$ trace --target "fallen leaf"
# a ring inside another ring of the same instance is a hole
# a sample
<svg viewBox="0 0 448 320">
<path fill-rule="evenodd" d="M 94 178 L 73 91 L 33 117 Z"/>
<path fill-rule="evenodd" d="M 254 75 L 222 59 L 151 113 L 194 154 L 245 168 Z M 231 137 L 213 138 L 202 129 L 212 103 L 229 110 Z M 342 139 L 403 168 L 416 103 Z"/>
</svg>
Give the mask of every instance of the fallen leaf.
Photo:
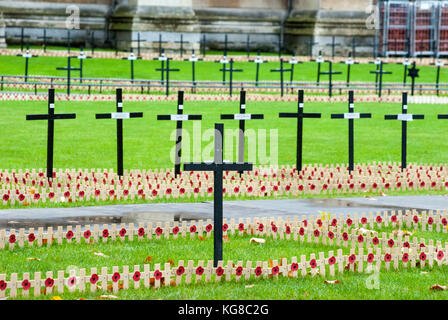
<svg viewBox="0 0 448 320">
<path fill-rule="evenodd" d="M 224 235 L 223 238 L 224 242 L 230 242 L 230 240 L 228 236 L 226 235 Z"/>
<path fill-rule="evenodd" d="M 293 278 L 294 276 L 293 275 L 293 271 L 288 271 L 288 276 L 289 278 Z"/>
<path fill-rule="evenodd" d="M 54 296 L 50 299 L 53 300 L 64 300 L 59 296 Z"/>
<path fill-rule="evenodd" d="M 42 244 L 47 244 L 48 243 L 48 239 L 42 239 Z"/>
<path fill-rule="evenodd" d="M 170 258 L 167 262 L 172 266 L 176 265 L 175 264 L 173 260 L 171 259 Z"/>
<path fill-rule="evenodd" d="M 269 268 L 272 268 L 273 266 L 273 262 L 270 258 L 269 260 Z"/>
<path fill-rule="evenodd" d="M 251 238 L 250 241 L 251 243 L 255 242 L 256 243 L 263 244 L 267 241 L 265 239 L 259 238 Z"/>
<path fill-rule="evenodd" d="M 113 295 L 102 295 L 98 297 L 96 298 L 98 299 L 118 299 L 118 297 Z"/>
<path fill-rule="evenodd" d="M 255 286 L 256 285 L 247 285 L 245 286 L 246 290 L 247 288 L 251 288 Z"/>
<path fill-rule="evenodd" d="M 431 289 L 429 290 L 445 291 L 447 288 L 447 286 L 443 286 L 436 284 L 435 284 L 429 288 Z"/>
<path fill-rule="evenodd" d="M 171 279 L 170 282 L 170 286 L 174 287 L 178 285 L 177 284 L 175 280 L 173 279 Z"/>
<path fill-rule="evenodd" d="M 325 280 L 324 283 L 327 284 L 338 284 L 341 282 L 338 280 Z"/>
<path fill-rule="evenodd" d="M 151 256 L 147 256 L 147 259 L 146 257 L 145 262 L 148 262 L 152 260 L 152 257 Z"/>
<path fill-rule="evenodd" d="M 113 291 L 113 286 L 114 285 L 110 284 L 108 285 L 107 286 L 107 290 L 109 291 Z M 123 283 L 118 283 L 118 290 L 122 290 L 124 288 Z"/>
<path fill-rule="evenodd" d="M 198 236 L 198 239 L 202 241 L 207 240 L 207 238 L 206 237 Z"/>
<path fill-rule="evenodd" d="M 348 264 L 343 268 L 346 270 L 350 270 L 350 266 L 351 264 L 350 263 L 346 263 Z M 356 262 L 352 264 L 355 266 L 353 268 L 353 270 L 356 270 L 357 263 Z"/>
<path fill-rule="evenodd" d="M 85 298 L 78 298 L 80 299 L 75 299 L 78 300 L 88 300 Z"/>
<path fill-rule="evenodd" d="M 31 257 L 28 257 L 27 260 L 30 261 L 40 261 L 40 259 Z"/>
<path fill-rule="evenodd" d="M 380 190 L 379 195 L 385 197 L 383 196 L 387 196 L 387 194 L 386 194 L 381 191 Z"/>
</svg>

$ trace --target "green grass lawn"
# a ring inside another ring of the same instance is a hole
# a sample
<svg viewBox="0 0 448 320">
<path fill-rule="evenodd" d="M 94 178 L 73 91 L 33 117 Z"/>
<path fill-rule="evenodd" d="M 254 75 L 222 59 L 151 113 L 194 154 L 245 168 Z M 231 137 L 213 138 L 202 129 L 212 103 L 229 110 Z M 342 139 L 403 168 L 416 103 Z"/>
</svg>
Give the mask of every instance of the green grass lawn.
<svg viewBox="0 0 448 320">
<path fill-rule="evenodd" d="M 115 112 L 115 102 L 56 102 L 56 113 L 75 112 L 78 117 L 74 120 L 55 120 L 55 145 L 54 168 L 116 168 L 116 125 L 114 120 L 95 120 L 95 113 Z M 156 114 L 173 114 L 176 109 L 176 102 L 124 102 L 124 111 L 143 111 L 144 118 L 124 120 L 124 163 L 126 169 L 169 168 L 174 167 L 169 155 L 174 147 L 174 140 L 170 141 L 170 135 L 175 132 L 175 124 L 170 121 L 156 121 Z M 26 114 L 47 113 L 47 101 L 1 101 L 0 106 L 0 138 L 3 143 L 0 157 L 3 169 L 45 168 L 46 164 L 46 145 L 47 121 L 25 121 Z M 401 147 L 401 124 L 397 121 L 384 121 L 384 114 L 400 113 L 401 105 L 384 103 L 357 103 L 355 109 L 359 112 L 372 112 L 372 119 L 355 120 L 355 163 L 378 161 L 400 161 Z M 348 122 L 344 120 L 331 120 L 329 114 L 347 112 L 347 103 L 306 103 L 304 112 L 322 112 L 322 119 L 306 119 L 304 126 L 304 163 L 347 163 Z M 234 113 L 238 111 L 239 102 L 199 102 L 186 100 L 183 111 L 187 114 L 203 114 L 203 121 L 189 121 L 184 124 L 185 134 L 183 138 L 183 161 L 211 160 L 213 155 L 213 129 L 215 122 L 225 122 L 225 129 L 237 129 L 238 121 L 219 119 L 221 113 Z M 445 105 L 411 105 L 408 112 L 425 114 L 425 120 L 410 122 L 408 128 L 408 162 L 423 163 L 445 163 L 448 156 L 447 122 L 436 118 L 438 113 L 448 113 Z M 266 129 L 266 139 L 257 139 L 257 148 L 260 154 L 260 145 L 266 141 L 267 155 L 270 155 L 270 139 L 277 140 L 270 130 L 276 130 L 278 138 L 278 165 L 295 164 L 296 130 L 296 121 L 292 119 L 278 118 L 278 112 L 297 112 L 296 102 L 247 102 L 247 113 L 265 113 L 265 120 L 246 121 L 246 130 L 253 129 L 259 134 Z M 237 139 L 232 139 L 226 136 L 224 159 L 236 161 Z M 259 166 L 270 162 L 262 156 L 245 158 Z M 193 125 L 198 133 L 193 143 Z M 198 151 L 202 149 L 202 160 Z"/>
</svg>

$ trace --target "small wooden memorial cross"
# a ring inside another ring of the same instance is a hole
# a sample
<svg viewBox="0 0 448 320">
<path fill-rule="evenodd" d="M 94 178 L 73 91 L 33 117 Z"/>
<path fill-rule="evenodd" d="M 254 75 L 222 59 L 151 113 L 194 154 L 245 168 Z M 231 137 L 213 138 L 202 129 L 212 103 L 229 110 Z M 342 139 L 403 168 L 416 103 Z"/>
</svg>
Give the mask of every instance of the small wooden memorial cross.
<svg viewBox="0 0 448 320">
<path fill-rule="evenodd" d="M 214 266 L 217 267 L 218 261 L 223 260 L 223 171 L 252 171 L 253 165 L 249 163 L 233 163 L 223 162 L 223 139 L 224 125 L 221 123 L 215 123 L 215 137 L 214 160 L 213 162 L 194 163 L 184 163 L 184 171 L 214 171 Z"/>
<path fill-rule="evenodd" d="M 340 43 L 336 43 L 335 40 L 335 36 L 332 36 L 332 42 L 328 44 L 325 45 L 327 46 L 331 46 L 332 48 L 332 56 L 333 60 L 335 56 L 335 48 L 336 46 L 340 46 L 341 45 Z"/>
<path fill-rule="evenodd" d="M 68 56 L 67 59 L 67 66 L 65 67 L 59 67 L 55 69 L 60 70 L 68 71 L 67 72 L 67 95 L 70 95 L 70 91 L 71 75 L 71 71 L 80 71 L 81 69 L 79 68 L 71 67 L 71 58 L 74 58 L 70 56 Z"/>
<path fill-rule="evenodd" d="M 289 69 L 284 69 L 283 66 L 283 62 L 284 64 L 283 58 L 280 58 L 280 68 L 278 69 L 271 69 L 270 72 L 280 72 L 280 82 L 281 92 L 281 96 L 283 96 L 284 86 L 284 72 L 290 72 L 293 70 Z"/>
<path fill-rule="evenodd" d="M 234 69 L 233 66 L 233 59 L 230 59 L 230 67 L 228 68 L 222 67 L 224 68 L 219 70 L 223 72 L 224 74 L 226 71 L 229 72 L 229 92 L 230 96 L 232 96 L 233 86 L 232 88 L 233 82 L 233 72 L 243 72 L 243 70 L 241 69 Z"/>
<path fill-rule="evenodd" d="M 73 113 L 59 114 L 54 114 L 55 104 L 55 92 L 52 87 L 48 92 L 48 114 L 40 114 L 26 115 L 26 120 L 47 120 L 47 154 L 47 178 L 52 180 L 53 176 L 53 157 L 54 135 L 54 120 L 69 119 L 75 119 L 77 115 Z"/>
<path fill-rule="evenodd" d="M 402 92 L 402 114 L 392 115 L 385 115 L 385 120 L 397 120 L 402 121 L 402 138 L 401 159 L 402 163 L 401 167 L 402 171 L 406 168 L 407 162 L 407 121 L 420 120 L 424 119 L 424 115 L 408 114 L 407 111 L 407 92 Z"/>
<path fill-rule="evenodd" d="M 127 57 L 123 57 L 122 60 L 126 60 L 130 61 L 131 81 L 132 82 L 134 82 L 134 61 L 140 59 L 142 59 L 143 58 L 139 56 L 135 56 L 133 52 L 133 49 L 131 49 L 130 55 Z"/>
<path fill-rule="evenodd" d="M 25 78 L 24 78 L 27 83 L 28 75 L 29 59 L 32 58 L 38 57 L 38 55 L 34 55 L 30 53 L 29 46 L 30 45 L 27 45 L 26 52 L 22 54 L 18 54 L 16 55 L 25 58 Z"/>
<path fill-rule="evenodd" d="M 224 57 L 219 60 L 216 60 L 213 62 L 222 64 L 222 69 L 219 70 L 222 71 L 223 75 L 223 85 L 225 85 L 226 76 L 226 72 L 227 70 L 225 65 L 231 62 L 225 57 L 227 56 L 222 56 Z"/>
<path fill-rule="evenodd" d="M 327 72 L 320 72 L 321 75 L 328 75 L 329 77 L 329 86 L 328 84 L 329 92 L 329 97 L 332 97 L 332 91 L 333 85 L 332 78 L 333 80 L 333 75 L 342 74 L 342 72 L 337 72 L 333 71 L 332 66 L 332 61 L 329 61 L 329 60 L 325 62 L 328 62 L 329 66 L 329 71 Z"/>
<path fill-rule="evenodd" d="M 408 58 L 404 58 L 406 59 L 402 62 L 396 64 L 400 64 L 404 66 L 403 82 L 403 86 L 406 86 L 408 70 L 408 68 L 411 64 L 411 63 Z"/>
<path fill-rule="evenodd" d="M 431 65 L 435 65 L 437 67 L 436 78 L 436 94 L 439 95 L 439 89 L 440 77 L 440 73 L 441 67 L 445 66 L 444 65 L 444 62 L 439 59 L 437 59 L 437 61 L 433 63 L 431 63 Z"/>
<path fill-rule="evenodd" d="M 43 30 L 43 36 L 39 37 L 36 38 L 38 39 L 42 39 L 43 41 L 43 48 L 44 52 L 46 52 L 47 42 L 48 39 L 51 39 L 51 37 L 48 37 L 46 32 L 47 30 L 45 27 Z"/>
<path fill-rule="evenodd" d="M 371 113 L 354 113 L 354 95 L 353 91 L 349 91 L 348 108 L 348 113 L 340 114 L 331 114 L 331 119 L 348 119 L 348 126 L 349 141 L 348 145 L 349 151 L 349 170 L 350 172 L 354 170 L 354 119 L 367 118 L 371 118 Z"/>
<path fill-rule="evenodd" d="M 260 50 L 258 50 L 258 54 L 256 59 L 252 60 L 249 60 L 249 62 L 252 62 L 256 64 L 256 73 L 255 84 L 258 88 L 259 77 L 259 74 L 260 64 L 268 62 L 269 61 L 263 60 L 262 61 L 260 54 Z"/>
<path fill-rule="evenodd" d="M 261 119 L 265 119 L 263 114 L 246 114 L 246 91 L 240 91 L 240 112 L 237 114 L 221 114 L 221 120 L 239 120 L 239 131 L 238 154 L 238 163 L 244 163 L 245 139 L 245 120 Z"/>
<path fill-rule="evenodd" d="M 24 43 L 24 39 L 29 38 L 31 37 L 28 35 L 24 35 L 24 27 L 21 27 L 20 40 L 21 53 L 22 52 L 23 52 Z"/>
<path fill-rule="evenodd" d="M 178 91 L 178 95 L 177 114 L 167 115 L 158 115 L 156 120 L 165 120 L 176 121 L 176 141 L 175 164 L 175 172 L 176 178 L 179 174 L 180 176 L 181 156 L 182 132 L 182 127 L 183 121 L 196 120 L 202 120 L 202 115 L 189 115 L 183 114 L 184 95 L 184 91 Z"/>
<path fill-rule="evenodd" d="M 371 74 L 376 74 L 375 87 L 378 88 L 378 96 L 381 97 L 382 93 L 383 74 L 392 74 L 392 72 L 386 71 L 383 70 L 383 65 L 386 64 L 382 61 L 377 59 L 374 63 L 377 64 L 377 68 L 376 71 L 370 71 Z M 378 81 L 378 77 L 379 79 L 379 84 Z"/>
<path fill-rule="evenodd" d="M 170 60 L 169 57 L 166 61 L 166 68 L 155 69 L 157 70 L 155 71 L 161 71 L 163 75 L 163 72 L 166 72 L 166 79 L 165 83 L 166 87 L 166 96 L 169 96 L 169 73 L 172 72 L 177 72 L 181 70 L 179 69 L 170 69 L 169 64 Z"/>
<path fill-rule="evenodd" d="M 188 61 L 192 63 L 192 84 L 195 89 L 196 86 L 195 67 L 195 63 L 198 61 L 202 61 L 204 59 L 200 58 L 197 58 L 195 55 L 194 50 L 193 48 L 191 58 L 185 59 L 184 60 L 184 61 Z"/>
<path fill-rule="evenodd" d="M 297 137 L 296 150 L 296 168 L 298 173 L 302 170 L 302 166 L 303 134 L 303 118 L 321 118 L 321 113 L 304 113 L 303 109 L 304 103 L 304 91 L 299 89 L 298 96 L 298 109 L 297 113 L 284 113 L 286 112 L 279 113 L 279 118 L 297 118 L 297 132 L 296 139 Z"/>
<path fill-rule="evenodd" d="M 347 75 L 346 86 L 349 87 L 350 85 L 351 65 L 352 66 L 354 64 L 359 64 L 359 62 L 355 62 L 352 58 L 352 54 L 350 52 L 346 61 L 340 62 L 346 64 L 347 68 Z"/>
<path fill-rule="evenodd" d="M 123 112 L 122 93 L 122 89 L 117 87 L 116 92 L 116 112 L 114 113 L 96 114 L 96 119 L 116 119 L 117 129 L 117 172 L 118 176 L 122 177 L 124 172 L 123 167 L 123 119 L 140 118 L 144 117 L 142 112 L 131 112 L 129 113 Z"/>
<path fill-rule="evenodd" d="M 83 62 L 85 59 L 89 59 L 93 58 L 91 56 L 87 56 L 85 55 L 82 47 L 81 46 L 79 55 L 75 57 L 80 61 L 79 72 L 80 70 L 80 83 L 82 83 L 83 75 Z"/>
<path fill-rule="evenodd" d="M 165 61 L 172 59 L 165 56 L 164 48 L 160 50 L 162 51 L 159 57 L 153 58 L 153 60 L 156 60 L 161 62 L 161 70 L 164 70 L 165 68 Z M 161 85 L 164 85 L 164 71 L 161 71 Z"/>
<path fill-rule="evenodd" d="M 415 78 L 418 78 L 419 76 L 418 71 L 419 73 L 419 69 L 416 68 L 416 64 L 415 60 L 412 64 L 412 69 L 411 67 L 408 71 L 408 76 L 411 77 L 412 81 L 411 84 L 411 95 L 414 96 L 415 82 Z"/>
</svg>

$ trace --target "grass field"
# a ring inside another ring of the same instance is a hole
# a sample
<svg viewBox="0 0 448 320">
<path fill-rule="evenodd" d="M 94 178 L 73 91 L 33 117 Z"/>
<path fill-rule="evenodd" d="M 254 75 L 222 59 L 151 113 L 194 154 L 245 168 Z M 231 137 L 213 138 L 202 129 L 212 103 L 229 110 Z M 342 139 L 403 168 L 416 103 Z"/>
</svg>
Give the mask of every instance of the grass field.
<svg viewBox="0 0 448 320">
<path fill-rule="evenodd" d="M 75 112 L 78 117 L 74 120 L 56 120 L 54 168 L 116 168 L 116 125 L 114 120 L 95 120 L 95 113 L 115 112 L 115 102 L 56 102 L 56 113 Z M 173 114 L 176 109 L 176 102 L 125 102 L 124 111 L 143 111 L 144 118 L 124 120 L 124 163 L 126 169 L 167 168 L 173 166 L 170 156 L 175 140 L 170 141 L 170 135 L 175 132 L 175 124 L 170 121 L 156 121 L 156 114 Z M 25 114 L 47 113 L 47 101 L 2 101 L 0 105 L 0 139 L 3 143 L 0 159 L 2 169 L 41 168 L 46 167 L 46 145 L 47 121 L 25 121 Z M 373 103 L 359 103 L 355 105 L 356 112 L 372 112 L 372 119 L 355 120 L 355 162 L 390 161 L 400 161 L 401 147 L 401 124 L 397 121 L 384 121 L 384 115 L 401 113 L 401 104 Z M 331 120 L 329 114 L 347 112 L 347 103 L 306 103 L 304 112 L 322 112 L 322 119 L 306 119 L 304 126 L 304 163 L 347 163 L 348 124 L 346 120 Z M 425 120 L 413 121 L 408 125 L 408 161 L 419 163 L 445 163 L 448 156 L 447 121 L 437 120 L 438 113 L 448 113 L 447 107 L 442 105 L 409 105 L 409 113 L 425 114 Z M 215 122 L 225 122 L 225 129 L 237 129 L 238 121 L 218 119 L 220 113 L 237 113 L 239 102 L 199 102 L 186 100 L 184 104 L 184 114 L 202 114 L 204 120 L 184 122 L 185 134 L 183 138 L 183 161 L 211 160 L 213 153 L 213 129 Z M 265 113 L 265 120 L 246 121 L 246 130 L 254 129 L 257 134 L 266 129 L 266 139 L 257 139 L 257 149 L 266 142 L 266 155 L 270 156 L 270 138 L 274 142 L 272 150 L 278 145 L 278 165 L 295 164 L 296 123 L 294 119 L 278 119 L 278 112 L 297 112 L 296 102 L 247 102 L 247 113 Z M 227 160 L 236 160 L 237 142 L 228 136 L 225 140 L 226 151 L 223 157 Z M 261 154 L 248 160 L 262 166 L 267 159 Z M 202 159 L 198 158 L 198 150 L 202 150 Z M 199 133 L 194 135 L 193 127 Z"/>
<path fill-rule="evenodd" d="M 84 61 L 83 78 L 107 78 L 130 79 L 130 62 L 126 60 L 116 59 L 95 58 Z M 41 57 L 30 59 L 29 70 L 29 75 L 38 75 L 66 77 L 66 71 L 56 71 L 56 67 L 65 67 L 68 59 L 64 57 Z M 160 71 L 154 70 L 162 65 L 159 61 L 145 60 L 137 60 L 134 64 L 134 79 L 153 80 L 161 80 Z M 222 68 L 222 64 L 204 61 L 196 63 L 196 81 L 222 81 L 222 72 L 218 71 Z M 25 59 L 20 56 L 0 56 L 0 75 L 24 75 L 25 65 Z M 294 69 L 294 81 L 306 81 L 315 82 L 317 78 L 317 62 L 306 62 L 302 64 L 297 64 Z M 369 64 L 352 65 L 351 72 L 351 81 L 375 82 L 375 75 L 369 72 L 376 70 L 376 65 Z M 243 72 L 233 73 L 234 81 L 255 81 L 256 64 L 248 62 L 234 62 L 234 68 L 243 69 Z M 192 80 L 191 62 L 177 61 L 172 61 L 169 68 L 179 68 L 180 72 L 173 72 L 169 75 L 171 80 Z M 392 74 L 383 76 L 383 82 L 403 83 L 404 66 L 396 64 L 388 64 L 383 67 L 386 72 L 391 70 Z M 279 81 L 279 72 L 270 72 L 271 69 L 279 68 L 280 62 L 271 62 L 260 65 L 260 81 Z M 436 83 L 436 68 L 432 66 L 417 66 L 420 70 L 419 76 L 416 80 L 416 84 L 421 83 Z M 333 76 L 333 81 L 346 81 L 347 65 L 336 62 L 333 66 L 333 71 L 339 71 L 343 74 Z M 440 83 L 448 82 L 448 69 L 441 68 Z M 73 58 L 72 63 L 73 67 L 79 66 L 79 61 Z M 328 82 L 328 76 L 322 75 L 320 82 Z M 285 73 L 285 81 L 289 81 L 291 74 Z M 322 67 L 322 71 L 327 71 L 328 67 L 326 63 Z M 73 76 L 78 77 L 79 73 L 74 71 Z M 410 83 L 410 77 L 406 83 Z"/>
</svg>

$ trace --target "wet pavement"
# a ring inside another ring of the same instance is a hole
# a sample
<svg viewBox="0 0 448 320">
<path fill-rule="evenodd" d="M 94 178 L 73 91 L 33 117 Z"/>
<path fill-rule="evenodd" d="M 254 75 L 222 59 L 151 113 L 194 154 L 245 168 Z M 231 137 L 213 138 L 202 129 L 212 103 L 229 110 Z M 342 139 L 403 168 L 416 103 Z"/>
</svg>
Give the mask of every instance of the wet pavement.
<svg viewBox="0 0 448 320">
<path fill-rule="evenodd" d="M 124 205 L 65 208 L 8 209 L 0 210 L 0 228 L 20 228 L 96 224 L 128 223 L 193 220 L 213 218 L 213 202 L 201 202 L 199 203 L 163 203 Z M 348 214 L 376 211 L 415 209 L 419 211 L 428 210 L 443 210 L 448 208 L 448 196 L 398 196 L 355 198 L 309 199 L 267 200 L 224 201 L 224 218 L 278 217 L 299 216 L 319 213 L 319 211 Z"/>
</svg>

